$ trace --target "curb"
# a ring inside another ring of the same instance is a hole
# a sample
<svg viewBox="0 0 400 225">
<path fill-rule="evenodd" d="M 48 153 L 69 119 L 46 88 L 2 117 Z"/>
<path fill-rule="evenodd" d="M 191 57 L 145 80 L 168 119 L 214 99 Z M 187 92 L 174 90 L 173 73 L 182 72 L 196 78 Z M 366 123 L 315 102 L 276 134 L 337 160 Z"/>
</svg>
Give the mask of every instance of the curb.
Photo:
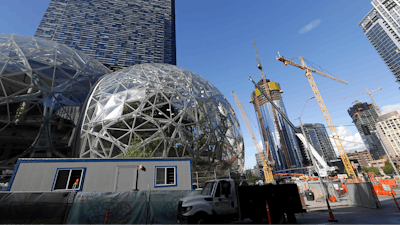
<svg viewBox="0 0 400 225">
<path fill-rule="evenodd" d="M 306 207 L 306 210 L 323 209 L 328 210 L 327 206 L 318 206 L 314 207 Z M 345 204 L 341 205 L 332 205 L 329 207 L 334 208 L 345 207 L 343 206 L 347 207 L 351 205 L 348 204 Z"/>
</svg>

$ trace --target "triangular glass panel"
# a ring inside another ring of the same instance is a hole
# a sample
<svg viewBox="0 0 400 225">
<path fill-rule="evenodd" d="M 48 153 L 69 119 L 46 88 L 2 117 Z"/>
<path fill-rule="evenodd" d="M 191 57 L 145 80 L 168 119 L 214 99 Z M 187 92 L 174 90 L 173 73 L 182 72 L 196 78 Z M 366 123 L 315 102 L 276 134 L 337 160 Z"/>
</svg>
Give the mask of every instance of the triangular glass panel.
<svg viewBox="0 0 400 225">
<path fill-rule="evenodd" d="M 9 42 L 0 47 L 0 52 L 5 55 L 9 57 L 22 56 L 23 56 L 23 54 L 13 42 Z"/>
<path fill-rule="evenodd" d="M 39 48 L 43 49 L 50 48 L 55 48 L 56 46 L 57 45 L 50 42 L 44 41 L 45 40 L 41 41 L 43 40 L 37 40 L 37 45 L 38 43 Z"/>
<path fill-rule="evenodd" d="M 38 69 L 35 69 L 36 72 L 53 80 L 54 78 L 55 69 L 54 66 L 52 66 L 50 67 Z"/>
<path fill-rule="evenodd" d="M 134 112 L 134 110 L 130 105 L 129 107 L 129 102 L 127 105 L 125 102 L 122 115 L 124 115 Z"/>
<path fill-rule="evenodd" d="M 121 120 L 117 122 L 110 126 L 109 129 L 125 130 L 130 130 L 130 126 L 129 128 L 123 120 Z"/>
<path fill-rule="evenodd" d="M 34 48 L 30 48 L 22 47 L 20 48 L 21 50 L 24 54 L 25 55 L 26 55 L 38 49 Z"/>
<path fill-rule="evenodd" d="M 45 63 L 41 61 L 37 61 L 37 60 L 31 58 L 27 58 L 28 61 L 31 68 L 31 69 L 35 70 L 34 69 L 46 67 L 51 66 L 51 64 Z"/>
<path fill-rule="evenodd" d="M 29 39 L 25 37 L 21 38 L 19 38 L 15 36 L 13 38 L 14 41 L 17 45 L 18 46 L 20 47 L 30 43 L 34 41 L 33 39 Z"/>
<path fill-rule="evenodd" d="M 57 69 L 61 70 L 59 71 L 64 71 L 66 73 L 71 77 L 74 77 L 76 75 L 77 71 L 76 69 L 68 67 L 58 67 Z"/>
<path fill-rule="evenodd" d="M 10 39 L 6 37 L 0 37 L 0 45 L 6 44 Z"/>
<path fill-rule="evenodd" d="M 59 67 L 57 65 L 55 73 L 55 79 L 72 79 L 72 76 L 70 76 L 63 70 Z"/>
<path fill-rule="evenodd" d="M 29 69 L 24 66 L 11 60 L 9 60 L 3 70 L 2 75 L 16 73 L 24 72 L 29 71 L 27 70 Z"/>
<path fill-rule="evenodd" d="M 19 47 L 21 48 L 34 49 L 38 49 L 38 47 L 35 40 L 32 40 L 34 41 L 25 44 L 25 45 Z"/>
</svg>

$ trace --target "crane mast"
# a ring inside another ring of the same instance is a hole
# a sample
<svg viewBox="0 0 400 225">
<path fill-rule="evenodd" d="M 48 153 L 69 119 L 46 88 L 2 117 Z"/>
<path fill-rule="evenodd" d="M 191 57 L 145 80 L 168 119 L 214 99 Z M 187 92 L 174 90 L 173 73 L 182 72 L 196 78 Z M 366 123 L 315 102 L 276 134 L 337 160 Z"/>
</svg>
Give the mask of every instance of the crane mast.
<svg viewBox="0 0 400 225">
<path fill-rule="evenodd" d="M 253 38 L 254 48 L 255 46 L 256 55 L 257 59 L 256 59 L 258 64 L 257 66 L 259 70 L 260 70 L 262 75 L 262 79 L 266 79 L 266 78 L 263 71 L 261 64 L 261 63 L 258 52 L 255 41 Z"/>
<path fill-rule="evenodd" d="M 350 177 L 357 178 L 351 164 L 341 142 L 338 134 L 332 121 L 328 111 L 325 105 L 321 95 L 313 78 L 311 72 L 313 72 L 328 78 L 338 81 L 342 83 L 348 84 L 347 82 L 321 72 L 311 68 L 307 67 L 302 57 L 300 58 L 302 65 L 298 64 L 286 59 L 281 55 L 277 60 L 282 62 L 286 65 L 291 65 L 299 68 L 305 70 L 307 78 L 310 84 L 316 98 L 329 128 L 342 160 L 347 172 Z"/>
<path fill-rule="evenodd" d="M 266 182 L 270 182 L 274 181 L 273 176 L 272 169 L 267 163 L 265 155 L 269 156 L 269 146 L 267 142 L 267 148 L 265 152 L 266 154 L 264 155 L 257 142 L 257 140 L 248 120 L 247 116 L 241 103 L 236 95 L 236 94 L 233 90 L 231 93 L 234 97 L 236 103 L 242 116 L 248 130 L 252 139 L 254 145 L 263 165 L 263 170 L 265 177 Z"/>
<path fill-rule="evenodd" d="M 381 116 L 382 115 L 380 110 L 374 99 L 371 94 L 372 91 L 369 91 L 366 87 L 367 93 L 368 93 L 375 108 L 378 114 L 378 116 Z M 378 89 L 381 90 L 381 89 L 382 88 Z"/>
</svg>

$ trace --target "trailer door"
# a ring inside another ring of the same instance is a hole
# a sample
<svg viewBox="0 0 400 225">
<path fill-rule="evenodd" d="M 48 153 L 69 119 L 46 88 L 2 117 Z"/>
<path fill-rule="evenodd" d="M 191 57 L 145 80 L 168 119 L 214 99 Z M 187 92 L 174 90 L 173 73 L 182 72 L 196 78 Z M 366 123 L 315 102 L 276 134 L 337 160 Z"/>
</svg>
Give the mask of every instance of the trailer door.
<svg viewBox="0 0 400 225">
<path fill-rule="evenodd" d="M 135 189 L 136 189 L 137 170 L 137 166 L 120 166 L 118 167 L 117 168 L 117 174 L 115 184 L 115 189 L 113 189 L 117 192 L 126 191 L 131 191 Z"/>
</svg>

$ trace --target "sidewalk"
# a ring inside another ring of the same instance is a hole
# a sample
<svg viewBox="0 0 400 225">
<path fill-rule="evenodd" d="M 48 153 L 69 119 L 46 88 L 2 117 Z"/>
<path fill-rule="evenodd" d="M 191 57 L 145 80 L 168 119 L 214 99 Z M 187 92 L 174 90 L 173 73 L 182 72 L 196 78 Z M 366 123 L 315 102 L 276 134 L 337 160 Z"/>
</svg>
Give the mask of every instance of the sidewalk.
<svg viewBox="0 0 400 225">
<path fill-rule="evenodd" d="M 332 212 L 334 217 L 339 222 L 327 222 L 330 218 L 328 210 L 324 209 L 316 209 L 308 210 L 308 212 L 303 214 L 296 214 L 298 224 L 400 224 L 400 213 L 395 204 L 392 197 L 387 196 L 383 196 L 379 197 L 381 202 L 382 208 L 378 209 L 372 209 L 360 207 L 352 207 L 348 206 L 332 208 Z M 400 198 L 397 198 L 397 201 L 400 202 Z"/>
<path fill-rule="evenodd" d="M 312 210 L 322 209 L 326 209 L 327 211 L 327 205 L 325 201 L 318 202 L 316 201 L 307 201 L 305 198 L 305 202 L 307 211 Z M 346 195 L 345 197 L 339 198 L 340 202 L 329 202 L 331 208 L 333 209 L 335 208 L 350 207 L 349 205 L 349 201 Z M 400 205 L 400 201 L 397 199 L 400 198 L 400 187 L 393 187 L 393 189 L 396 193 L 396 200 L 397 200 L 399 205 Z M 378 195 L 378 199 L 381 201 L 390 199 L 394 202 L 392 203 L 395 204 L 392 196 L 386 196 Z M 400 220 L 399 223 L 400 225 Z"/>
</svg>

